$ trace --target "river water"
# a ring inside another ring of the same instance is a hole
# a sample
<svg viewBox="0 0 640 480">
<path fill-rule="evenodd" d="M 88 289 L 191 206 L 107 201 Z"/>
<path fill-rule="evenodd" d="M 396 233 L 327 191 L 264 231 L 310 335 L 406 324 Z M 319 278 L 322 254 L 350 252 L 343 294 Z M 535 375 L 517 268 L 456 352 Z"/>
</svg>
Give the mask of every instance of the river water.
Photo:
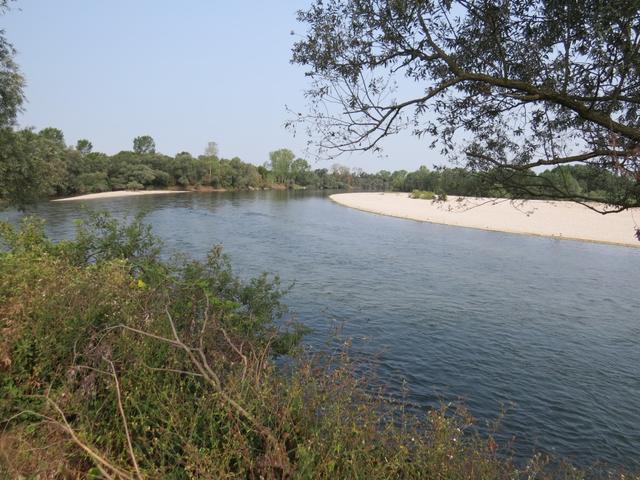
<svg viewBox="0 0 640 480">
<path fill-rule="evenodd" d="M 337 324 L 343 338 L 352 338 L 354 355 L 368 361 L 378 381 L 387 385 L 389 395 L 403 395 L 411 403 L 423 408 L 462 400 L 482 425 L 496 418 L 505 407 L 500 439 L 511 438 L 518 458 L 540 450 L 588 467 L 597 461 L 613 466 L 640 470 L 640 249 L 507 234 L 409 221 L 369 214 L 335 204 L 318 192 L 270 192 L 178 194 L 88 201 L 87 207 L 109 210 L 119 216 L 147 211 L 147 219 L 168 250 L 203 259 L 212 245 L 222 243 L 237 272 L 246 277 L 264 271 L 279 274 L 284 284 L 295 283 L 285 300 L 296 318 L 314 330 L 306 339 L 309 349 L 323 349 Z M 79 202 L 41 204 L 33 209 L 47 220 L 47 231 L 55 239 L 73 237 L 75 219 L 81 215 Z M 23 213 L 4 211 L 0 217 L 15 222 Z"/>
</svg>

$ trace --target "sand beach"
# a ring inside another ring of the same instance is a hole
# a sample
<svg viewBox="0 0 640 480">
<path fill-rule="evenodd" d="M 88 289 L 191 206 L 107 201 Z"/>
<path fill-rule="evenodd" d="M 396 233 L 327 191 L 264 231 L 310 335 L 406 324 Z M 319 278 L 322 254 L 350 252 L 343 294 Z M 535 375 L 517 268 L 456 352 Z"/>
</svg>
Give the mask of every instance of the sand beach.
<svg viewBox="0 0 640 480">
<path fill-rule="evenodd" d="M 444 202 L 409 198 L 409 193 L 336 193 L 329 198 L 339 204 L 368 212 L 419 221 L 518 234 L 538 235 L 547 237 L 622 245 L 640 248 L 640 242 L 635 236 L 635 228 L 640 222 L 640 209 L 636 208 L 622 212 L 603 215 L 577 203 L 561 201 L 533 200 L 518 200 L 451 196 Z"/>
<path fill-rule="evenodd" d="M 138 190 L 134 191 L 124 190 L 119 191 L 115 191 L 96 193 L 83 195 L 52 200 L 54 202 L 78 201 L 83 200 L 87 200 L 111 198 L 134 196 L 167 194 L 188 193 L 188 191 L 182 190 Z"/>
</svg>

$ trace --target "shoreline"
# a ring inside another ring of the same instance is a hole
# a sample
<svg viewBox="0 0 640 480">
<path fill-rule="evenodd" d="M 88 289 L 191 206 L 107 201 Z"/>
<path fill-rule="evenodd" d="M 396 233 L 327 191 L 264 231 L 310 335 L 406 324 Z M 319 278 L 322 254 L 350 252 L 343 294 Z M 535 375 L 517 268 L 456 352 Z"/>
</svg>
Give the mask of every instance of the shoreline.
<svg viewBox="0 0 640 480">
<path fill-rule="evenodd" d="M 229 192 L 252 191 L 275 190 L 282 190 L 287 188 L 280 188 L 276 185 L 269 188 L 250 188 L 240 190 L 224 188 L 219 188 L 208 186 L 197 186 L 199 187 L 188 186 L 183 189 L 178 189 L 174 187 L 170 187 L 162 190 L 120 190 L 94 193 L 58 198 L 49 199 L 50 202 L 59 202 L 81 200 L 86 200 L 135 196 L 146 195 L 181 193 L 216 193 Z"/>
<path fill-rule="evenodd" d="M 640 209 L 633 209 L 618 213 L 603 215 L 593 211 L 578 203 L 547 200 L 520 200 L 450 196 L 446 202 L 434 202 L 430 200 L 410 199 L 408 193 L 373 192 L 334 194 L 329 197 L 333 202 L 343 206 L 366 212 L 415 221 L 513 234 L 537 236 L 563 240 L 570 240 L 640 248 L 640 242 L 634 236 L 635 220 L 640 221 Z"/>
<path fill-rule="evenodd" d="M 114 198 L 135 196 L 169 194 L 184 193 L 190 193 L 190 191 L 184 190 L 119 190 L 117 191 L 103 192 L 56 199 L 49 200 L 52 202 L 64 202 L 71 201 L 90 200 L 97 199 Z"/>
</svg>

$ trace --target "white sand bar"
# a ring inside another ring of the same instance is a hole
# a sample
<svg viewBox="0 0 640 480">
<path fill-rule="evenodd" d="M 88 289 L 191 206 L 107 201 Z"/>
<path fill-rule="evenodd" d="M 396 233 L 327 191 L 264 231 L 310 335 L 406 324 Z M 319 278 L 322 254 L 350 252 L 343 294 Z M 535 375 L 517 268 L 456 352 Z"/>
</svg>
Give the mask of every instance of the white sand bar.
<svg viewBox="0 0 640 480">
<path fill-rule="evenodd" d="M 57 202 L 87 200 L 134 196 L 167 194 L 184 193 L 188 193 L 187 191 L 177 190 L 146 190 L 132 191 L 123 190 L 119 191 L 116 191 L 97 193 L 83 195 L 52 200 L 52 201 Z"/>
<path fill-rule="evenodd" d="M 525 234 L 630 246 L 640 248 L 640 242 L 635 236 L 636 223 L 640 224 L 640 207 L 617 213 L 602 215 L 578 203 L 559 201 L 531 200 L 526 201 L 516 200 L 450 196 L 446 202 L 435 202 L 430 200 L 410 199 L 408 193 L 348 193 L 331 195 L 330 198 L 341 205 L 373 213 L 420 221 L 511 233 Z"/>
</svg>

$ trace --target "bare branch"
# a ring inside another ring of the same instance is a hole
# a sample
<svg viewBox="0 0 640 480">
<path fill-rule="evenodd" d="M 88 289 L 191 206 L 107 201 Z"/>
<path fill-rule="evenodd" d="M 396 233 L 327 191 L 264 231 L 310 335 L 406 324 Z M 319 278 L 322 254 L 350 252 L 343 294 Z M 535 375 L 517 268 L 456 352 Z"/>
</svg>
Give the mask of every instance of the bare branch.
<svg viewBox="0 0 640 480">
<path fill-rule="evenodd" d="M 116 389 L 117 403 L 119 412 L 122 419 L 130 457 L 131 460 L 138 479 L 141 480 L 142 478 L 132 444 L 131 437 L 124 409 L 122 402 L 120 384 L 113 362 L 109 359 L 102 357 L 110 366 Z"/>
</svg>

